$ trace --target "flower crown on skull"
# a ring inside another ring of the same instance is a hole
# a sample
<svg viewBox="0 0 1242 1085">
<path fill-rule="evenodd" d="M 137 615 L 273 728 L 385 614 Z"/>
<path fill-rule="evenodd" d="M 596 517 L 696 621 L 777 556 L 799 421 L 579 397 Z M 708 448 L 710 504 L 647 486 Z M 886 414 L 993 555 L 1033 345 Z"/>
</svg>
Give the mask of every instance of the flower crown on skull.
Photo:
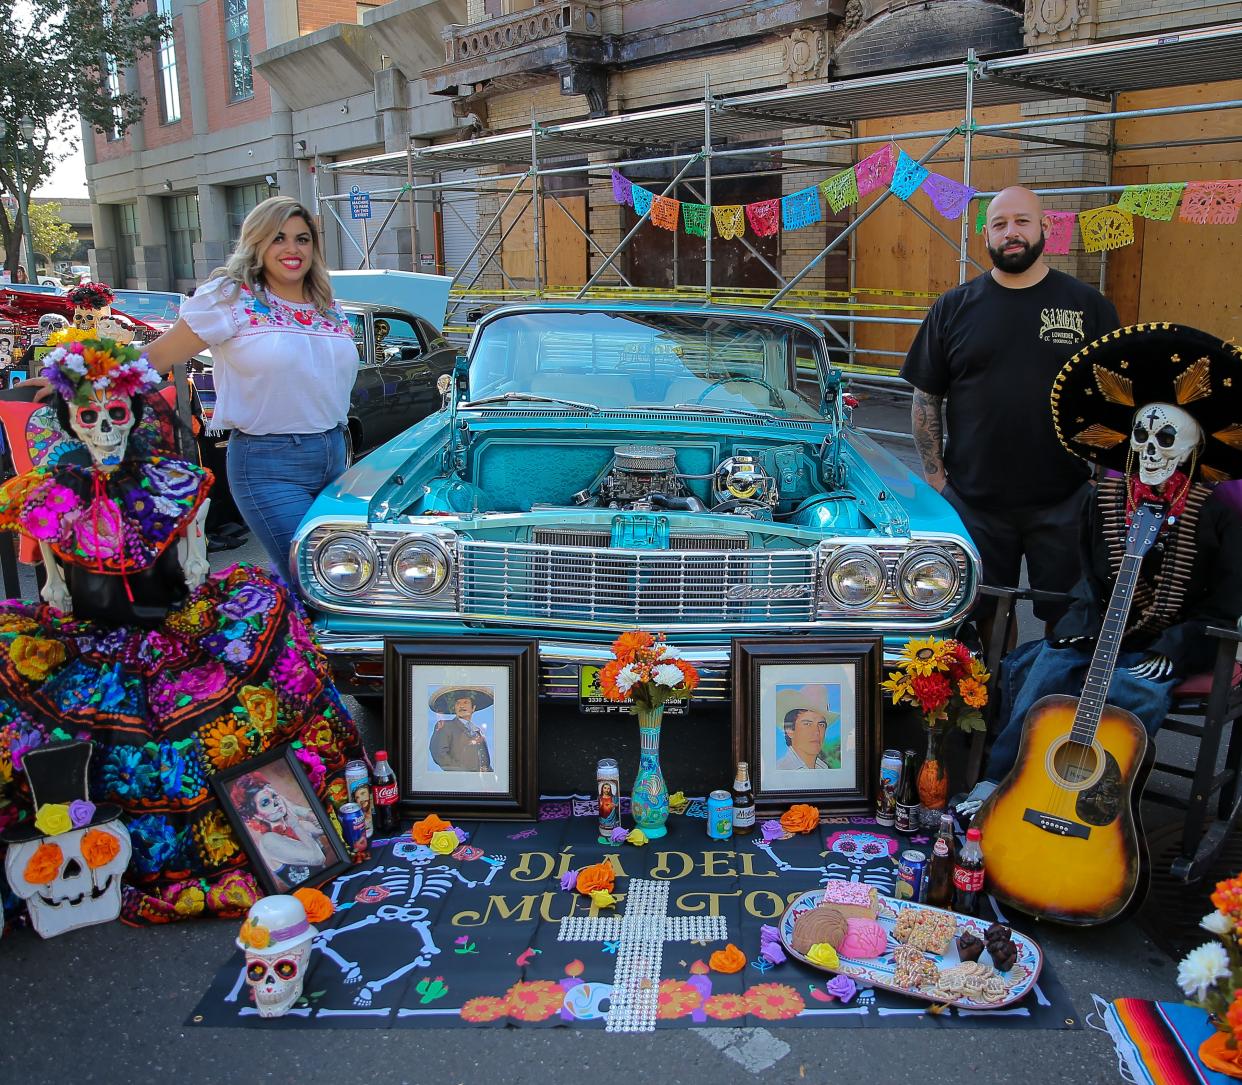
<svg viewBox="0 0 1242 1085">
<path fill-rule="evenodd" d="M 79 405 L 87 403 L 93 396 L 112 395 L 132 397 L 142 394 L 159 384 L 161 379 L 137 347 L 122 345 L 109 339 L 87 339 L 68 342 L 56 347 L 46 355 L 42 375 L 66 401 Z"/>
</svg>

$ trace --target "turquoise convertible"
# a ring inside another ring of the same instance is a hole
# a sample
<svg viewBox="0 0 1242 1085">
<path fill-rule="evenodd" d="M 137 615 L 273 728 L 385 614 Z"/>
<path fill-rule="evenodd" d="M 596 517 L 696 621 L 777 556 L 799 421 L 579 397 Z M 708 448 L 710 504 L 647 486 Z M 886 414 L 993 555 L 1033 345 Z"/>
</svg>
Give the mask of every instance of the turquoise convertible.
<svg viewBox="0 0 1242 1085">
<path fill-rule="evenodd" d="M 955 627 L 970 607 L 977 589 L 978 557 L 955 512 L 935 491 L 848 423 L 840 377 L 815 326 L 794 317 L 743 310 L 659 305 L 546 304 L 502 309 L 482 319 L 451 380 L 443 377 L 446 405 L 355 465 L 314 503 L 294 542 L 291 566 L 345 689 L 379 689 L 385 637 L 500 634 L 539 639 L 542 694 L 578 697 L 578 667 L 601 664 L 618 631 L 639 627 L 668 633 L 705 675 L 702 697 L 726 697 L 730 639 L 739 634 L 883 634 L 890 653 L 910 635 Z"/>
</svg>

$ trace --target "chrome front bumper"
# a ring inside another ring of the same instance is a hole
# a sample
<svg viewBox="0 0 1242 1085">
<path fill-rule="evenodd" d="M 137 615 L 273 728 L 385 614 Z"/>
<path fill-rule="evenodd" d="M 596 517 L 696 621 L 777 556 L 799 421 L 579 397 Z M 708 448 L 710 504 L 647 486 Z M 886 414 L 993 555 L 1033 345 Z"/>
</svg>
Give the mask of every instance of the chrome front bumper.
<svg viewBox="0 0 1242 1085">
<path fill-rule="evenodd" d="M 328 659 L 344 692 L 371 694 L 383 692 L 384 643 L 381 638 L 369 638 L 318 631 L 317 640 Z M 539 695 L 546 698 L 576 700 L 579 696 L 579 667 L 583 665 L 603 666 L 613 658 L 610 646 L 604 645 L 539 640 Z M 694 693 L 694 700 L 725 702 L 730 699 L 731 646 L 679 645 L 682 657 L 697 669 L 701 683 Z M 900 650 L 885 644 L 884 665 L 889 666 L 895 663 Z"/>
</svg>

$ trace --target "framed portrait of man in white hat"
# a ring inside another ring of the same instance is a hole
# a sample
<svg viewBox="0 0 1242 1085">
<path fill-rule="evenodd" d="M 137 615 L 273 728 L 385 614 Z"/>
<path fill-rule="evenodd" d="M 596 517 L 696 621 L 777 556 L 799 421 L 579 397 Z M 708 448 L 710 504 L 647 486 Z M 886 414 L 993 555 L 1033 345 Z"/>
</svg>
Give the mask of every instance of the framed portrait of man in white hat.
<svg viewBox="0 0 1242 1085">
<path fill-rule="evenodd" d="M 735 760 L 749 762 L 757 805 L 762 809 L 783 809 L 794 803 L 807 803 L 834 813 L 869 813 L 876 776 L 880 728 L 880 699 L 878 695 L 882 649 L 882 641 L 835 638 L 803 639 L 737 638 L 733 645 L 734 737 Z"/>
<path fill-rule="evenodd" d="M 460 816 L 534 817 L 536 812 L 535 765 L 536 761 L 535 722 L 536 643 L 481 637 L 449 641 L 425 639 L 393 640 L 386 645 L 385 696 L 387 738 L 399 784 L 399 803 L 409 813 L 428 810 Z"/>
</svg>

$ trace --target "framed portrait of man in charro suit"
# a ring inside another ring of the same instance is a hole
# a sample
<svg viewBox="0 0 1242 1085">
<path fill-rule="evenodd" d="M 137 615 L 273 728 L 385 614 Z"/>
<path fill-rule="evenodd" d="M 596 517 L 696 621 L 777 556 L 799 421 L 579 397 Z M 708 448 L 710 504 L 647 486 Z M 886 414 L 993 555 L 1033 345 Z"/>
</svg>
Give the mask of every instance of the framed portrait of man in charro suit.
<svg viewBox="0 0 1242 1085">
<path fill-rule="evenodd" d="M 456 640 L 412 639 L 389 640 L 386 647 L 385 684 L 386 733 L 399 784 L 399 802 L 405 812 L 429 811 L 459 816 L 534 818 L 537 812 L 535 683 L 536 679 L 536 642 L 482 637 Z"/>
</svg>

